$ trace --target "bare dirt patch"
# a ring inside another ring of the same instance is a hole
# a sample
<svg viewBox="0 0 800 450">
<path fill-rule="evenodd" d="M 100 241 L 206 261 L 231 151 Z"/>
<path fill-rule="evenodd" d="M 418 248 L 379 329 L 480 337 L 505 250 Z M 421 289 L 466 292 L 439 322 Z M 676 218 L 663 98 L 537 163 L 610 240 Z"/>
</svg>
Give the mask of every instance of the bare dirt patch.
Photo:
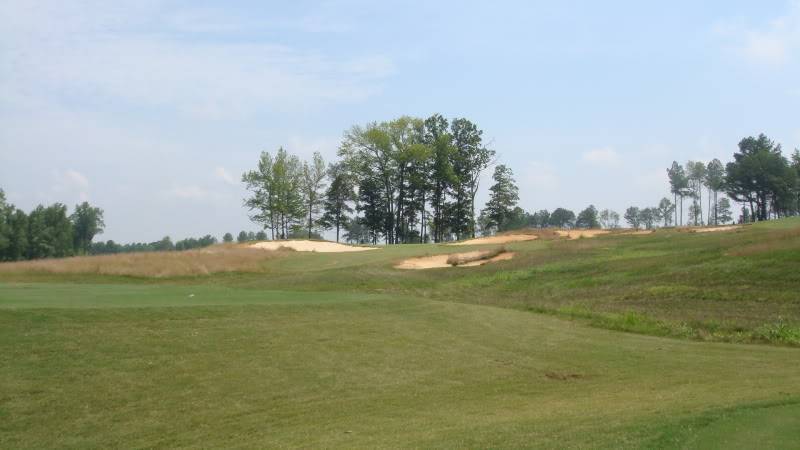
<svg viewBox="0 0 800 450">
<path fill-rule="evenodd" d="M 356 252 L 374 250 L 379 249 L 376 247 L 365 247 L 355 246 L 325 241 L 297 240 L 287 240 L 285 241 L 267 241 L 253 244 L 249 247 L 258 249 L 269 250 L 290 249 L 295 251 L 308 252 L 328 253 L 349 252 Z"/>
<path fill-rule="evenodd" d="M 509 260 L 514 257 L 514 252 L 505 252 L 491 256 L 488 252 L 475 251 L 453 254 L 447 254 L 413 258 L 407 259 L 394 267 L 398 269 L 415 270 L 455 267 L 475 267 L 495 262 Z M 464 261 L 457 264 L 451 264 L 455 261 Z"/>
<path fill-rule="evenodd" d="M 471 245 L 487 245 L 494 244 L 494 245 L 535 240 L 539 238 L 539 236 L 532 234 L 510 234 L 506 235 L 501 235 L 472 239 L 449 244 L 452 245 L 458 246 Z"/>
</svg>

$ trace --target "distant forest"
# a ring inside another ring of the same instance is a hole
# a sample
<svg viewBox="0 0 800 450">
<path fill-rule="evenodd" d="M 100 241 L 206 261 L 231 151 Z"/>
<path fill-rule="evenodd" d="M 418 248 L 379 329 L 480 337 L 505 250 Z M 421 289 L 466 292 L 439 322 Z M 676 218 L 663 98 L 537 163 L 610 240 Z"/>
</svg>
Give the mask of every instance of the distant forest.
<svg viewBox="0 0 800 450">
<path fill-rule="evenodd" d="M 351 127 L 345 134 L 338 152 L 339 160 L 327 165 L 318 152 L 306 162 L 280 148 L 274 155 L 262 151 L 256 169 L 244 173 L 242 178 L 251 195 L 243 201 L 261 232 L 240 232 L 235 240 L 239 242 L 272 239 L 322 238 L 323 231 L 333 231 L 338 242 L 341 238 L 351 243 L 394 244 L 450 241 L 522 228 L 618 228 L 623 219 L 631 228 L 710 225 L 760 221 L 800 214 L 800 151 L 796 149 L 787 159 L 780 145 L 763 135 L 741 139 L 732 161 L 725 164 L 716 159 L 706 163 L 691 160 L 684 165 L 674 161 L 667 171 L 672 199 L 664 197 L 655 206 L 631 206 L 622 213 L 590 205 L 577 213 L 565 208 L 528 212 L 519 207 L 519 191 L 512 169 L 495 161 L 495 151 L 486 147 L 482 131 L 471 121 L 461 118 L 450 120 L 436 114 L 424 120 L 405 116 L 391 121 Z M 104 229 L 103 210 L 83 202 L 70 214 L 61 202 L 26 212 L 8 203 L 0 188 L 0 262 L 79 255 L 153 251 L 178 251 L 205 247 L 219 242 L 211 235 L 174 242 L 168 237 L 148 243 L 93 242 Z M 494 164 L 487 204 L 478 212 L 475 202 L 482 173 Z M 234 242 L 234 235 L 226 232 L 221 241 Z M 734 213 L 732 201 L 739 204 Z"/>
</svg>

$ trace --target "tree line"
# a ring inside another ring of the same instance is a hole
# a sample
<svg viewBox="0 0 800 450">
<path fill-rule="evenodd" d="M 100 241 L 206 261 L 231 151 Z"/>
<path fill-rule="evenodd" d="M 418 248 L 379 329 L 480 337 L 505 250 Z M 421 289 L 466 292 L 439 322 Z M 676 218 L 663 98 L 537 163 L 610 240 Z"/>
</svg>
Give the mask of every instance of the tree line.
<svg viewBox="0 0 800 450">
<path fill-rule="evenodd" d="M 209 234 L 199 238 L 187 238 L 173 242 L 169 236 L 165 236 L 160 240 L 148 243 L 141 243 L 137 242 L 122 244 L 117 243 L 112 240 L 101 242 L 92 243 L 89 253 L 95 255 L 140 252 L 171 251 L 182 251 L 203 248 L 216 244 L 218 240 Z"/>
<path fill-rule="evenodd" d="M 90 254 L 93 238 L 104 230 L 103 211 L 84 202 L 76 206 L 72 214 L 68 214 L 67 207 L 59 202 L 49 206 L 40 205 L 28 213 L 7 202 L 4 191 L 0 188 L 0 261 L 11 261 Z"/>
<path fill-rule="evenodd" d="M 782 154 L 782 146 L 761 133 L 758 137 L 747 137 L 741 140 L 731 162 L 724 164 L 716 158 L 706 164 L 698 161 L 689 161 L 684 166 L 674 161 L 667 171 L 670 187 L 676 207 L 673 212 L 675 225 L 684 226 L 684 199 L 690 200 L 687 223 L 695 226 L 706 224 L 712 225 L 729 222 L 732 218 L 730 201 L 726 198 L 719 199 L 719 194 L 723 193 L 733 200 L 742 204 L 742 212 L 737 221 L 743 222 L 760 221 L 800 214 L 800 150 L 796 149 L 789 159 Z M 704 189 L 706 193 L 706 205 L 703 201 Z"/>
<path fill-rule="evenodd" d="M 0 261 L 14 261 L 86 255 L 157 251 L 178 251 L 206 247 L 218 242 L 211 234 L 198 238 L 188 238 L 174 242 L 167 236 L 158 241 L 147 243 L 135 243 L 119 244 L 112 240 L 92 242 L 96 236 L 103 233 L 105 226 L 102 209 L 91 206 L 87 201 L 76 206 L 70 215 L 66 206 L 60 202 L 48 206 L 40 205 L 28 213 L 7 202 L 4 191 L 0 188 Z"/>
<path fill-rule="evenodd" d="M 339 161 L 326 165 L 319 153 L 315 153 L 311 161 L 303 161 L 281 148 L 274 154 L 262 152 L 256 169 L 244 173 L 242 179 L 251 194 L 244 202 L 251 212 L 251 219 L 269 231 L 272 239 L 284 239 L 303 229 L 308 237 L 320 230 L 334 230 L 338 242 L 342 234 L 347 241 L 376 243 L 381 240 L 387 243 L 437 242 L 474 236 L 477 230 L 475 198 L 478 192 L 481 173 L 493 162 L 495 152 L 487 147 L 483 139 L 483 131 L 468 119 L 460 118 L 449 120 L 438 114 L 425 119 L 404 116 L 394 120 L 353 127 L 346 131 L 338 152 Z"/>
</svg>

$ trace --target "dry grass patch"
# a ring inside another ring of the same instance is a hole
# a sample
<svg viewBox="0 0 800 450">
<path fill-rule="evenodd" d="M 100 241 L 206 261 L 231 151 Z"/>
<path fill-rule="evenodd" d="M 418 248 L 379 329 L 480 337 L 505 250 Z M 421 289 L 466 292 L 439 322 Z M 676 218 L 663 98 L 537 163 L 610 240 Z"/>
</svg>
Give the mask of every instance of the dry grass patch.
<svg viewBox="0 0 800 450">
<path fill-rule="evenodd" d="M 158 278 L 178 276 L 194 276 L 225 272 L 260 272 L 263 261 L 284 256 L 291 252 L 287 249 L 272 251 L 261 251 L 233 244 L 235 245 L 217 245 L 203 249 L 186 251 L 130 253 L 125 254 L 86 256 L 57 259 L 50 259 L 0 264 L 0 273 L 29 272 L 60 274 L 88 274 L 151 277 Z"/>
</svg>

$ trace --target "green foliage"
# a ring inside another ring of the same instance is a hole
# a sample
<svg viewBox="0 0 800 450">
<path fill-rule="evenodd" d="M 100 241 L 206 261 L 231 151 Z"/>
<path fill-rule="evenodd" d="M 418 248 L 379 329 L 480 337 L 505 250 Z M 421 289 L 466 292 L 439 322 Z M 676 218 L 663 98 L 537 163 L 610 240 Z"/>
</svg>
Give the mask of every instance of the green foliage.
<svg viewBox="0 0 800 450">
<path fill-rule="evenodd" d="M 89 252 L 92 240 L 97 234 L 101 234 L 104 230 L 105 224 L 103 220 L 103 210 L 89 205 L 88 201 L 76 206 L 75 210 L 70 217 L 73 225 L 74 235 L 74 247 L 77 254 L 86 254 Z"/>
<path fill-rule="evenodd" d="M 727 164 L 725 183 L 727 193 L 732 199 L 749 205 L 751 215 L 758 220 L 767 220 L 772 213 L 778 216 L 798 213 L 797 197 L 798 175 L 781 152 L 781 146 L 762 134 L 757 137 L 748 137 L 739 142 L 739 151 L 734 154 L 734 161 Z"/>
<path fill-rule="evenodd" d="M 223 242 L 225 243 L 229 243 L 233 242 L 233 238 L 232 234 L 228 232 L 229 233 L 225 233 L 223 237 Z"/>
<path fill-rule="evenodd" d="M 577 217 L 575 224 L 575 228 L 600 228 L 600 223 L 598 217 L 598 212 L 594 205 L 590 205 L 590 206 L 580 212 Z"/>
<path fill-rule="evenodd" d="M 488 220 L 487 227 L 496 229 L 501 231 L 507 229 L 507 226 L 513 217 L 512 215 L 519 199 L 518 187 L 513 177 L 513 171 L 505 165 L 499 165 L 495 167 L 494 173 L 492 178 L 495 183 L 489 188 L 490 194 L 490 199 L 484 210 Z"/>
<path fill-rule="evenodd" d="M 575 215 L 573 211 L 562 208 L 557 208 L 550 214 L 549 223 L 552 226 L 560 228 L 571 227 L 575 224 Z"/>
<path fill-rule="evenodd" d="M 625 220 L 627 221 L 631 228 L 637 229 L 640 227 L 642 219 L 642 215 L 641 211 L 638 207 L 632 206 L 627 208 L 624 215 Z"/>
<path fill-rule="evenodd" d="M 339 242 L 340 235 L 340 231 L 345 225 L 349 219 L 349 215 L 354 211 L 350 204 L 356 201 L 357 197 L 354 189 L 353 178 L 342 164 L 332 164 L 328 169 L 328 176 L 331 181 L 329 186 L 325 193 L 323 204 L 324 213 L 319 222 L 322 227 L 326 229 L 335 229 L 336 241 Z"/>
</svg>

